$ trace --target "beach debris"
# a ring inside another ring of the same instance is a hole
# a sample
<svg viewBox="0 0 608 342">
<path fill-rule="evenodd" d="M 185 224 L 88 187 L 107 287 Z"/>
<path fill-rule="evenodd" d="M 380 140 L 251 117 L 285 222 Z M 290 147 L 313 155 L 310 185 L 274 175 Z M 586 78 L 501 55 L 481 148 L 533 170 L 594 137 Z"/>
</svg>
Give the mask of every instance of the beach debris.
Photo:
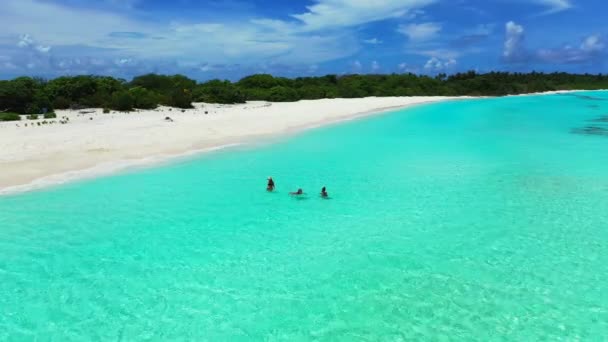
<svg viewBox="0 0 608 342">
<path fill-rule="evenodd" d="M 167 122 L 174 122 L 174 121 L 171 117 L 167 116 L 164 120 Z"/>
</svg>

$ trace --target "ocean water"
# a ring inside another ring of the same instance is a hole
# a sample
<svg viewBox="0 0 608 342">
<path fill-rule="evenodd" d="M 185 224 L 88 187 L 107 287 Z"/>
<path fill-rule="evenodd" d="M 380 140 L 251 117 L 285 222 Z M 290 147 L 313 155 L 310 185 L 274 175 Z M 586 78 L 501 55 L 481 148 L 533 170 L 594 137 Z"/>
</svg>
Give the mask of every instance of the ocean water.
<svg viewBox="0 0 608 342">
<path fill-rule="evenodd" d="M 465 341 L 608 340 L 608 135 L 608 92 L 585 93 L 457 101 L 428 105 L 318 129 L 262 145 L 232 149 L 158 167 L 16 195 L 0 197 L 0 341 L 132 341 L 147 340 L 250 341 L 342 341 L 461 340 Z M 275 177 L 277 193 L 265 192 L 266 177 Z M 303 199 L 292 198 L 287 193 L 301 187 L 308 193 Z M 326 185 L 332 198 L 324 201 L 316 194 Z"/>
</svg>

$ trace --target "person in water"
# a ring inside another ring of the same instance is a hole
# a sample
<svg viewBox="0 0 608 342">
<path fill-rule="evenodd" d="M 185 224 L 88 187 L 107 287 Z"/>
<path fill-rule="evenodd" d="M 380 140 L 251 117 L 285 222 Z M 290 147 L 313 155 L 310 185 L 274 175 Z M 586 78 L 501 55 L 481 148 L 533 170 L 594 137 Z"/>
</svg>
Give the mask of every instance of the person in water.
<svg viewBox="0 0 608 342">
<path fill-rule="evenodd" d="M 320 194 L 322 198 L 328 198 L 328 194 L 326 190 L 326 189 L 325 185 L 321 190 L 321 193 Z"/>
<path fill-rule="evenodd" d="M 295 192 L 290 192 L 290 195 L 303 195 L 304 193 L 302 189 L 300 188 Z"/>
<path fill-rule="evenodd" d="M 268 178 L 267 191 L 274 191 L 275 187 L 275 184 L 273 179 L 271 178 L 273 177 L 270 177 Z"/>
</svg>

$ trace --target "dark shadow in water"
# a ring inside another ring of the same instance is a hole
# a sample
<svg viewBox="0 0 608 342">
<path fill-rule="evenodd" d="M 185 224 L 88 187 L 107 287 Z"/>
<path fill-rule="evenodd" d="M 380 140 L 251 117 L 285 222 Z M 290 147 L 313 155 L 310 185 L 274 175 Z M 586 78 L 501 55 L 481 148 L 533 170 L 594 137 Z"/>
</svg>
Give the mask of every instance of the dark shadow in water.
<svg viewBox="0 0 608 342">
<path fill-rule="evenodd" d="M 565 96 L 571 96 L 579 98 L 579 99 L 597 101 L 606 101 L 607 99 L 596 97 L 591 96 L 587 95 L 583 95 L 570 93 L 565 93 L 560 95 Z"/>
<path fill-rule="evenodd" d="M 595 126 L 587 126 L 583 128 L 576 128 L 571 130 L 571 133 L 576 134 L 588 135 L 603 136 L 608 137 L 608 128 Z"/>
<path fill-rule="evenodd" d="M 608 123 L 608 115 L 604 115 L 604 116 L 594 119 L 589 120 L 589 122 L 606 123 Z"/>
</svg>

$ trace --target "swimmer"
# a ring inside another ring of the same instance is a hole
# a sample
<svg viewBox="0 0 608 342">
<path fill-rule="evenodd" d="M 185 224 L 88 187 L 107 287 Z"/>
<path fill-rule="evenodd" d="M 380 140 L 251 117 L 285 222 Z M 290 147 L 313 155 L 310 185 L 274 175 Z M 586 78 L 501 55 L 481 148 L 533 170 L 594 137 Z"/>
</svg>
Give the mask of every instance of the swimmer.
<svg viewBox="0 0 608 342">
<path fill-rule="evenodd" d="M 320 196 L 323 198 L 327 198 L 329 197 L 327 191 L 326 192 L 326 187 L 324 186 L 321 190 Z"/>
<path fill-rule="evenodd" d="M 267 187 L 267 191 L 271 192 L 274 191 L 275 187 L 275 184 L 273 179 L 271 178 L 273 177 L 269 177 L 268 180 Z"/>
</svg>

